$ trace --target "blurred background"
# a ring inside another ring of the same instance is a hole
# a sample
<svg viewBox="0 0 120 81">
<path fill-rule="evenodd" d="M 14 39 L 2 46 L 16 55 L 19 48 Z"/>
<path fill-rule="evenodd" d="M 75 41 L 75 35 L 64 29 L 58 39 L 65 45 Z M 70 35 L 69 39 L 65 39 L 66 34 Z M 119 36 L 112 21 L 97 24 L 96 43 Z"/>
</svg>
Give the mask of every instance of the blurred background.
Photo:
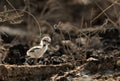
<svg viewBox="0 0 120 81">
<path fill-rule="evenodd" d="M 8 25 L 14 27 L 18 27 L 29 30 L 30 31 L 41 32 L 37 30 L 39 29 L 38 25 L 34 19 L 30 14 L 31 14 L 36 18 L 39 23 L 42 30 L 42 32 L 47 33 L 49 28 L 50 29 L 52 28 L 49 26 L 54 26 L 52 25 L 57 24 L 60 22 L 64 23 L 66 25 L 72 26 L 79 28 L 94 27 L 98 25 L 103 25 L 107 19 L 108 21 L 108 23 L 107 24 L 115 26 L 119 26 L 120 24 L 120 0 L 0 0 L 0 11 L 1 13 L 5 11 L 5 7 L 6 7 L 6 11 L 10 11 L 6 13 L 7 16 L 13 18 L 13 19 L 9 19 L 5 21 L 1 21 L 0 24 L 1 25 Z M 3 19 L 5 18 L 5 14 L 0 14 L 0 19 L 3 18 Z M 16 18 L 13 16 L 17 16 Z M 10 21 L 12 22 L 11 24 Z M 12 21 L 10 20 L 14 20 Z"/>
</svg>

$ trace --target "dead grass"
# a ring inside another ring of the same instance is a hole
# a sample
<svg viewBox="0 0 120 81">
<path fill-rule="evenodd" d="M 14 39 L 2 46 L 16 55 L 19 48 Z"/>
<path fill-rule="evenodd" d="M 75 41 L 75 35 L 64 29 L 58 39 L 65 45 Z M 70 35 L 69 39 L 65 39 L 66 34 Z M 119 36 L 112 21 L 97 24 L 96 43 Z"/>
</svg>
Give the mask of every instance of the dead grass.
<svg viewBox="0 0 120 81">
<path fill-rule="evenodd" d="M 87 79 L 88 80 L 106 80 L 104 79 L 109 80 L 110 77 L 112 81 L 117 80 L 119 73 L 119 61 L 120 55 L 119 51 L 120 47 L 120 36 L 119 38 L 120 30 L 120 1 L 118 0 L 95 0 L 97 1 L 91 0 L 92 1 L 86 0 L 39 0 L 41 1 L 33 0 L 23 0 L 25 1 L 20 0 L 20 1 L 16 0 L 12 1 L 8 0 L 2 0 L 1 3 L 5 3 L 0 5 L 0 7 L 4 7 L 5 8 L 1 9 L 0 16 L 0 24 L 5 25 L 9 25 L 7 26 L 1 26 L 0 29 L 1 37 L 0 39 L 3 41 L 0 41 L 2 47 L 6 50 L 6 54 L 7 54 L 4 60 L 7 64 L 14 64 L 19 65 L 24 67 L 26 51 L 31 47 L 35 45 L 39 44 L 41 37 L 45 34 L 49 34 L 52 39 L 52 41 L 51 45 L 46 53 L 43 57 L 39 59 L 39 63 L 42 65 L 49 66 L 49 65 L 53 67 L 54 65 L 56 66 L 65 63 L 71 63 L 72 69 L 73 70 L 70 69 L 65 72 L 64 72 L 60 70 L 56 70 L 60 72 L 58 73 L 51 74 L 51 77 L 42 77 L 42 80 L 55 81 L 59 81 L 68 80 L 73 81 L 86 80 L 84 77 L 87 77 L 88 73 L 84 74 L 86 76 L 78 75 L 80 73 L 84 70 L 87 70 L 91 72 Z M 112 77 L 107 76 L 109 75 L 102 74 L 105 70 L 106 74 L 108 70 L 112 71 Z M 0 55 L 4 54 L 1 48 L 0 49 Z M 29 69 L 32 68 L 32 61 L 29 66 Z M 13 70 L 11 68 L 12 65 L 7 65 L 10 66 L 9 71 Z M 98 60 L 89 60 L 90 58 L 96 59 Z M 16 68 L 12 67 L 17 70 L 18 66 L 14 67 Z M 51 72 L 51 69 L 47 69 L 46 72 L 50 70 Z M 35 74 L 35 72 L 31 73 L 29 74 Z M 6 64 L 3 64 L 5 68 Z M 19 5 L 15 5 L 14 3 L 18 4 Z M 37 68 L 38 70 L 39 64 L 38 67 L 34 67 Z M 36 77 L 36 79 L 41 79 Z M 116 74 L 117 72 L 118 70 L 118 74 Z M 0 60 L 2 57 L 1 55 Z M 72 77 L 72 79 L 69 78 Z M 12 42 L 15 41 L 14 43 Z M 17 71 L 20 72 L 22 71 Z M 21 78 L 24 79 L 26 78 Z"/>
</svg>

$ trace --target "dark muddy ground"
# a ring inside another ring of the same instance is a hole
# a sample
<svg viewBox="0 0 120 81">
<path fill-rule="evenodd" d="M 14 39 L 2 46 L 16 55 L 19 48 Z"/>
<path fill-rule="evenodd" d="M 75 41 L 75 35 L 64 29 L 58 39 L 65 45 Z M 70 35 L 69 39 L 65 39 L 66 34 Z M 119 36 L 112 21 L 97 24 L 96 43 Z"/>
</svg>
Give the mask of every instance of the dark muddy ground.
<svg viewBox="0 0 120 81">
<path fill-rule="evenodd" d="M 120 22 L 120 0 L 90 0 L 92 1 L 86 0 L 29 0 L 11 0 L 10 2 L 7 0 L 1 0 L 0 3 L 0 37 L 1 35 L 0 42 L 0 81 L 58 81 L 119 81 L 120 79 Z M 46 35 L 48 35 L 51 37 L 52 41 L 48 49 L 45 53 L 43 57 L 37 59 L 37 63 L 35 63 L 35 59 L 26 57 L 27 50 L 36 45 L 39 45 L 41 38 Z M 40 29 L 39 26 L 37 26 L 40 25 Z"/>
</svg>

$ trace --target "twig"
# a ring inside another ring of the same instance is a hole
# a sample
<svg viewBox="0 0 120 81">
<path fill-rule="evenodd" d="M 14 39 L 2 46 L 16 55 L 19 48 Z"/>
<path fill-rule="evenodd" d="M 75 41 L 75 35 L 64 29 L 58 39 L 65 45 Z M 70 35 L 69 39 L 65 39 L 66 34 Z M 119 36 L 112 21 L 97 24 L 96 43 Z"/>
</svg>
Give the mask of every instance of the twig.
<svg viewBox="0 0 120 81">
<path fill-rule="evenodd" d="M 92 23 L 93 22 L 103 14 L 105 13 L 103 12 L 105 12 L 113 6 L 114 6 L 117 1 L 118 0 L 115 0 L 114 3 L 113 3 L 105 9 L 98 15 L 90 22 Z"/>
<path fill-rule="evenodd" d="M 79 66 L 73 70 L 69 71 L 70 72 L 65 72 L 64 75 L 60 76 L 57 76 L 56 74 L 54 81 L 58 81 L 62 78 L 66 77 L 70 74 L 75 73 L 82 71 L 87 64 L 86 62 L 85 64 L 84 64 L 80 66 Z"/>
</svg>

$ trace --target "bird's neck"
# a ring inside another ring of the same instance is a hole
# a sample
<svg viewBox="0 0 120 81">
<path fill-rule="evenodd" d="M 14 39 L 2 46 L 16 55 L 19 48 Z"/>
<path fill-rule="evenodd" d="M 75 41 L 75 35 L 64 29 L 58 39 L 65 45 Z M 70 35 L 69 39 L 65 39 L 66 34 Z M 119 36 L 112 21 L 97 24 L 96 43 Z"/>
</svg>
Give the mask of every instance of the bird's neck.
<svg viewBox="0 0 120 81">
<path fill-rule="evenodd" d="M 41 41 L 40 44 L 40 46 L 44 47 L 43 46 L 43 41 Z"/>
<path fill-rule="evenodd" d="M 47 47 L 48 47 L 48 45 L 43 43 L 43 41 L 41 41 L 40 45 L 42 48 Z"/>
</svg>

